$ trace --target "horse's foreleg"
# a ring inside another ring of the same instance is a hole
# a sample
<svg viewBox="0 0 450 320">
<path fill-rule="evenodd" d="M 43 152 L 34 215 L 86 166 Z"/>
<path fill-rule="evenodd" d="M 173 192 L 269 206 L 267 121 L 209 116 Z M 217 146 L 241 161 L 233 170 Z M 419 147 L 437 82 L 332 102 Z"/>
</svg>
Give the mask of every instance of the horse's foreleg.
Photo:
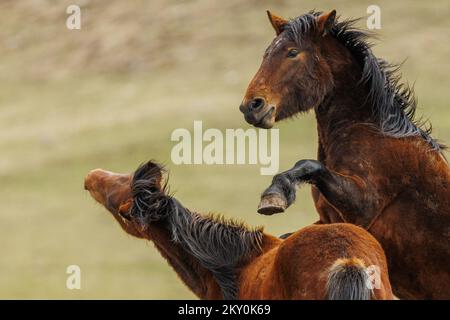
<svg viewBox="0 0 450 320">
<path fill-rule="evenodd" d="M 318 161 L 314 160 L 301 160 L 291 169 L 274 176 L 272 183 L 262 194 L 258 212 L 264 214 L 272 214 L 282 212 L 290 206 L 295 201 L 296 191 L 296 187 L 302 183 L 310 183 L 314 185 L 332 206 L 336 208 L 338 212 L 342 213 L 344 221 L 354 223 L 363 221 L 364 216 L 369 214 L 374 205 L 373 194 L 368 197 L 369 191 L 363 181 L 356 177 L 346 176 L 330 170 Z"/>
</svg>

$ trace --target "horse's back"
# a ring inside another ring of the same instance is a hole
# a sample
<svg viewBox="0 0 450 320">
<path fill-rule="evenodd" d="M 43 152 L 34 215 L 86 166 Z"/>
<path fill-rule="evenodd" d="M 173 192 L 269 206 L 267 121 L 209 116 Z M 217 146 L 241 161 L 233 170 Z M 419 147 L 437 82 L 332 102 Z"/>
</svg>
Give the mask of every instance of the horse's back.
<svg viewBox="0 0 450 320">
<path fill-rule="evenodd" d="M 285 282 L 291 284 L 286 293 L 288 298 L 323 299 L 327 296 L 326 290 L 329 273 L 331 269 L 339 259 L 355 258 L 360 260 L 366 267 L 376 267 L 380 274 L 381 290 L 374 290 L 374 298 L 393 298 L 389 282 L 386 259 L 382 248 L 375 238 L 363 229 L 354 225 L 342 223 L 336 224 L 312 225 L 304 228 L 296 232 L 289 237 L 280 245 L 275 262 L 275 266 Z"/>
</svg>

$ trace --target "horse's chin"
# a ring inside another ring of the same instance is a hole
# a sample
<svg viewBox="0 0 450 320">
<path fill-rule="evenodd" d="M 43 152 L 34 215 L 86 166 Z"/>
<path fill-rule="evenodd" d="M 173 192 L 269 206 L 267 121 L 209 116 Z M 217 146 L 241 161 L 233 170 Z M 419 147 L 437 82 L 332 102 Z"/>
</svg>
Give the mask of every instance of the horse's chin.
<svg viewBox="0 0 450 320">
<path fill-rule="evenodd" d="M 262 122 L 261 122 L 255 125 L 255 127 L 261 128 L 264 129 L 271 129 L 274 125 L 275 121 L 264 121 Z"/>
<path fill-rule="evenodd" d="M 270 109 L 263 117 L 258 123 L 254 124 L 255 127 L 266 129 L 271 129 L 274 125 L 276 121 L 275 119 L 276 119 L 275 113 L 276 111 L 274 106 L 273 105 Z"/>
</svg>

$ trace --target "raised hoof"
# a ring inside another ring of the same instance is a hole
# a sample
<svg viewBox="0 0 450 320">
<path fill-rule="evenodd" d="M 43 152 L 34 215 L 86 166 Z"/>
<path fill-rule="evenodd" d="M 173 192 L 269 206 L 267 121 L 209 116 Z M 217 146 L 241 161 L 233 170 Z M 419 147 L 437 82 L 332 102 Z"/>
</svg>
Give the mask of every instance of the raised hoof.
<svg viewBox="0 0 450 320">
<path fill-rule="evenodd" d="M 278 194 L 269 194 L 263 196 L 258 207 L 257 212 L 264 215 L 272 215 L 278 213 L 284 212 L 287 207 L 286 199 Z"/>
</svg>

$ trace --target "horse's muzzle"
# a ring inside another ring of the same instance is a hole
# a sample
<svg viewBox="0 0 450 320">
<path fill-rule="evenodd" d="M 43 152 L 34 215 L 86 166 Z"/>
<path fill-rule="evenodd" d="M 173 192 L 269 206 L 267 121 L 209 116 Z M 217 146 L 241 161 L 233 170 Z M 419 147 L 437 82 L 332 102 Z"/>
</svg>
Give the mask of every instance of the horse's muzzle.
<svg viewBox="0 0 450 320">
<path fill-rule="evenodd" d="M 273 126 L 274 120 L 275 106 L 269 106 L 269 108 L 259 108 L 253 111 L 247 108 L 240 108 L 244 115 L 245 120 L 250 124 L 256 127 L 267 129 L 269 129 Z"/>
</svg>

